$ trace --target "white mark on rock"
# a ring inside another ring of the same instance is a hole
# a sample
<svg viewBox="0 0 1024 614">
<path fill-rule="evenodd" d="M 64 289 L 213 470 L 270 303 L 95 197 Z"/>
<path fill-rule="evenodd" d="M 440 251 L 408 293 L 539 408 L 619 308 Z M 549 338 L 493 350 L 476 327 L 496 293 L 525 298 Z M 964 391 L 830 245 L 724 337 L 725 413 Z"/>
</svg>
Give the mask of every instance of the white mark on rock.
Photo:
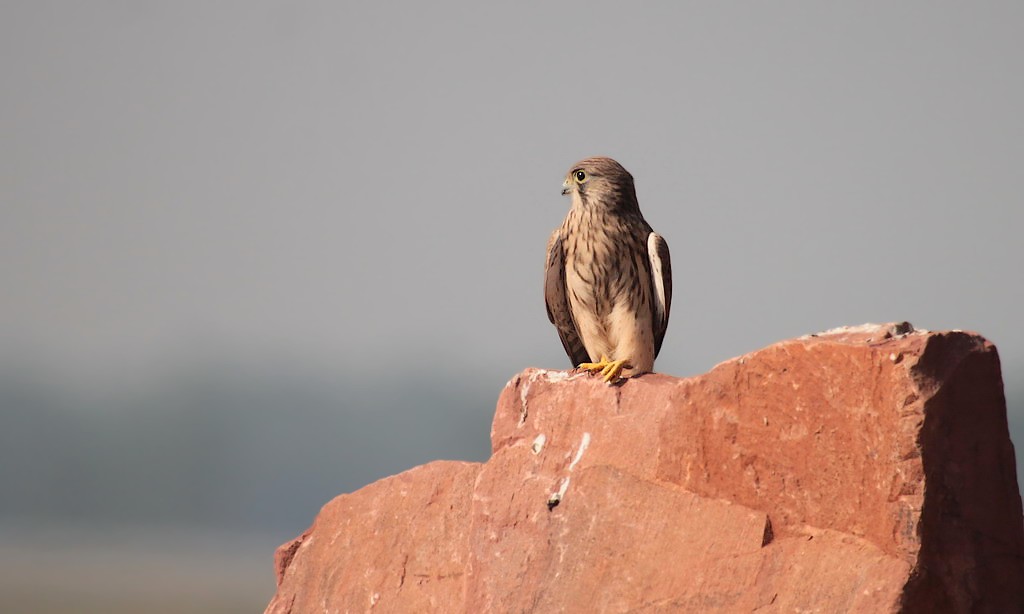
<svg viewBox="0 0 1024 614">
<path fill-rule="evenodd" d="M 540 370 L 537 375 L 543 375 L 546 380 L 550 383 L 556 383 L 569 380 L 579 375 L 568 371 L 558 371 Z"/>
<path fill-rule="evenodd" d="M 570 484 L 570 476 L 566 475 L 562 480 L 557 491 L 551 494 L 547 501 L 547 506 L 550 511 L 559 504 L 564 497 Z M 591 435 L 586 431 L 582 437 L 580 445 L 574 458 L 568 468 L 568 472 L 572 471 L 582 458 L 584 453 L 589 445 L 591 440 Z M 534 444 L 536 447 L 536 440 Z"/>
<path fill-rule="evenodd" d="M 539 454 L 542 450 L 546 441 L 546 436 L 542 433 L 536 437 L 531 446 L 531 450 L 535 455 Z"/>
<path fill-rule="evenodd" d="M 566 476 L 563 481 L 561 486 L 558 492 L 559 498 L 560 499 L 564 496 L 567 490 L 570 483 L 570 477 Z"/>
<path fill-rule="evenodd" d="M 585 451 L 589 445 L 591 439 L 591 435 L 586 431 L 583 435 L 580 446 L 576 454 L 574 459 L 571 463 L 569 467 L 569 471 L 572 471 L 575 466 L 581 459 Z"/>
<path fill-rule="evenodd" d="M 521 401 L 520 416 L 519 420 L 517 424 L 517 428 L 524 426 L 529 411 L 528 408 L 528 395 L 530 387 L 534 379 L 532 375 L 522 386 L 520 390 L 520 399 Z"/>
<path fill-rule="evenodd" d="M 543 369 L 536 369 L 531 371 L 525 382 L 521 385 L 520 396 L 521 403 L 520 418 L 516 428 L 522 427 L 525 423 L 529 413 L 529 409 L 528 398 L 531 386 L 539 379 L 543 379 L 549 383 L 556 383 L 572 379 L 580 375 L 565 371 L 551 371 Z M 518 377 L 510 381 L 508 385 L 522 378 Z"/>
<path fill-rule="evenodd" d="M 815 336 L 839 335 L 844 334 L 863 334 L 879 332 L 883 331 L 884 325 L 876 323 L 864 323 L 864 324 L 853 326 L 841 326 L 826 330 L 815 334 Z"/>
<path fill-rule="evenodd" d="M 562 481 L 558 490 L 550 495 L 547 504 L 549 511 L 559 504 L 564 497 L 570 483 L 570 477 L 566 476 Z"/>
</svg>

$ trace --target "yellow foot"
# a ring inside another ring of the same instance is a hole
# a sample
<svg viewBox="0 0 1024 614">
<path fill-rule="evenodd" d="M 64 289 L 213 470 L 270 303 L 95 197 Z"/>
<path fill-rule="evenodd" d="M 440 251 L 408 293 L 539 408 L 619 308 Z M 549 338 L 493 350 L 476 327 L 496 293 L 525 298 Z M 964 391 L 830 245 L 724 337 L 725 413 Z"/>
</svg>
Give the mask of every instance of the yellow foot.
<svg viewBox="0 0 1024 614">
<path fill-rule="evenodd" d="M 603 380 L 607 383 L 614 383 L 620 376 L 623 369 L 632 367 L 624 360 L 611 361 L 607 356 L 602 355 L 600 361 L 596 363 L 582 363 L 577 367 L 580 369 L 593 372 L 600 372 Z"/>
</svg>

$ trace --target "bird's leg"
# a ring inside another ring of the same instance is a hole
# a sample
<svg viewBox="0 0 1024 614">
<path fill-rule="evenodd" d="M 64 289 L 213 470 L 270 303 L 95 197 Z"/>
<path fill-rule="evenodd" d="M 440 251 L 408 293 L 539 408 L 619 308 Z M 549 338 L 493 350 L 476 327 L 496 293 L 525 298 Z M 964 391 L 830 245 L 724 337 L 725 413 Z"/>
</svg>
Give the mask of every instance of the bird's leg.
<svg viewBox="0 0 1024 614">
<path fill-rule="evenodd" d="M 584 370 L 594 372 L 600 371 L 603 380 L 607 383 L 614 383 L 620 376 L 623 369 L 631 367 L 626 360 L 619 360 L 613 361 L 605 355 L 602 355 L 600 361 L 595 363 L 581 363 L 578 368 Z"/>
</svg>

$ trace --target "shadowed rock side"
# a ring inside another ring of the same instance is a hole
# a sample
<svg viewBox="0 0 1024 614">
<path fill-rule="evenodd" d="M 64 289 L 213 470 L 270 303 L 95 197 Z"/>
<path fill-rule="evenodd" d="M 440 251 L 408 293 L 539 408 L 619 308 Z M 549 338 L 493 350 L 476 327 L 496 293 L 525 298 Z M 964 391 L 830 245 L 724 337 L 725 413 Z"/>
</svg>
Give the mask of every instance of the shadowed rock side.
<svg viewBox="0 0 1024 614">
<path fill-rule="evenodd" d="M 703 376 L 681 379 L 651 373 L 612 388 L 586 375 L 530 369 L 513 378 L 501 393 L 492 429 L 492 458 L 484 464 L 437 461 L 377 482 L 326 504 L 307 533 L 277 551 L 278 590 L 266 612 L 796 612 L 1024 612 L 1024 527 L 995 346 L 972 333 L 915 331 L 906 324 L 839 329 L 784 342 L 721 364 Z"/>
</svg>

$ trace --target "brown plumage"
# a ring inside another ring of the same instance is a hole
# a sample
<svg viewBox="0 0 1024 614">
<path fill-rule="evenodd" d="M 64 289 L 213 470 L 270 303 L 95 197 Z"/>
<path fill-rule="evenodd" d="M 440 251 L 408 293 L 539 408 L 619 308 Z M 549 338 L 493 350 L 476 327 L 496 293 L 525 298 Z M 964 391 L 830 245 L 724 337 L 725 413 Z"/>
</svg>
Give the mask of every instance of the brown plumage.
<svg viewBox="0 0 1024 614">
<path fill-rule="evenodd" d="M 565 178 L 563 193 L 571 195 L 572 205 L 562 225 L 553 232 L 548 244 L 545 283 L 545 299 L 549 318 L 556 327 L 566 352 L 573 364 L 592 371 L 601 371 L 606 381 L 612 382 L 621 375 L 633 375 L 652 371 L 666 331 L 671 301 L 671 267 L 667 243 L 645 221 L 639 209 L 632 176 L 618 163 L 610 158 L 596 157 L 583 160 L 574 165 Z"/>
</svg>

